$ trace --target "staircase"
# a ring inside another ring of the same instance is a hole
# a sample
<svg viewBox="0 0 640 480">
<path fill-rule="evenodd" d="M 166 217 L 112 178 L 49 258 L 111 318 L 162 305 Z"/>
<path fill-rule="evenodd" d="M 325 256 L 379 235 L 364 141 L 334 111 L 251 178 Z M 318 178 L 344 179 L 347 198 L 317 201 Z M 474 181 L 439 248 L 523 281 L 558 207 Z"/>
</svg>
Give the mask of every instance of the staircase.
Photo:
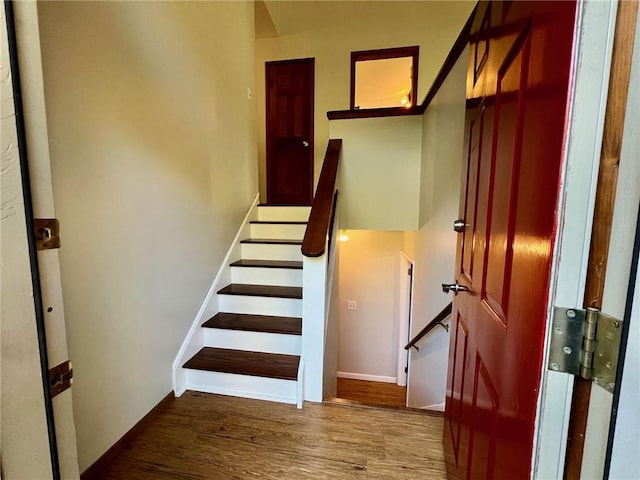
<svg viewBox="0 0 640 480">
<path fill-rule="evenodd" d="M 302 324 L 302 260 L 301 245 L 311 207 L 292 207 L 259 205 L 257 220 L 250 222 L 250 237 L 241 241 L 241 257 L 230 264 L 231 283 L 217 291 L 219 312 L 202 324 L 205 346 L 183 364 L 186 382 L 192 390 L 301 404 L 302 392 L 300 365 Z"/>
</svg>

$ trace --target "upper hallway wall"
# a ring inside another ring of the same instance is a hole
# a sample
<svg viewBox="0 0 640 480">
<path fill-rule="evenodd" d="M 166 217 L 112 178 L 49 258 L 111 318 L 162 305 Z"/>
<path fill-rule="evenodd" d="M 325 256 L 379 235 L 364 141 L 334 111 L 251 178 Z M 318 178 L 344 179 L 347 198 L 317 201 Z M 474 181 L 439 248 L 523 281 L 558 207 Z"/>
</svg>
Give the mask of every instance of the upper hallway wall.
<svg viewBox="0 0 640 480">
<path fill-rule="evenodd" d="M 349 229 L 374 230 L 417 230 L 420 205 L 420 174 L 422 155 L 422 116 L 411 116 L 337 120 L 330 121 L 330 137 L 343 139 L 342 155 L 339 166 L 338 181 L 341 197 L 340 228 Z"/>
<path fill-rule="evenodd" d="M 394 2 L 360 2 L 362 9 L 356 18 L 340 18 L 326 27 L 279 37 L 256 40 L 256 103 L 258 119 L 258 147 L 261 196 L 266 200 L 265 155 L 265 61 L 315 57 L 315 176 L 317 181 L 329 136 L 329 123 L 326 116 L 327 111 L 348 109 L 349 105 L 350 77 L 350 52 L 355 51 L 413 45 L 420 45 L 418 101 L 422 100 L 476 3 L 472 1 L 428 1 Z"/>
<path fill-rule="evenodd" d="M 83 472 L 171 390 L 171 363 L 249 206 L 257 193 L 255 107 L 247 98 L 247 88 L 254 85 L 254 25 L 253 2 L 42 2 L 38 4 L 55 204 L 62 227 L 61 267 L 70 353 L 74 368 L 73 396 L 80 468 Z"/>
</svg>

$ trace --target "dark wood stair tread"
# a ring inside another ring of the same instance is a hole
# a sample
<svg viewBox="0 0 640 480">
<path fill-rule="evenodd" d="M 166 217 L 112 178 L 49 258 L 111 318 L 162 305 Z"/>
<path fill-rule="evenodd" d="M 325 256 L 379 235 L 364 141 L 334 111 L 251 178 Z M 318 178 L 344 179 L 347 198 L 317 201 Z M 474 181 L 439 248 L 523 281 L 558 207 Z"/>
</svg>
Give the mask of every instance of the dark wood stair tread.
<svg viewBox="0 0 640 480">
<path fill-rule="evenodd" d="M 244 239 L 239 243 L 250 244 L 272 244 L 293 245 L 301 245 L 303 240 L 291 239 L 276 239 L 254 238 L 250 238 L 248 239 Z"/>
<path fill-rule="evenodd" d="M 233 267 L 250 267 L 273 268 L 298 269 L 303 269 L 303 261 L 293 261 L 271 260 L 249 259 L 242 259 L 237 261 L 230 264 Z"/>
<path fill-rule="evenodd" d="M 241 284 L 230 284 L 217 292 L 218 294 L 237 295 L 252 296 L 273 297 L 299 299 L 302 299 L 302 287 L 297 287 L 265 285 Z"/>
<path fill-rule="evenodd" d="M 184 368 L 227 373 L 256 376 L 289 380 L 297 380 L 299 361 L 299 356 L 238 350 L 204 347 L 182 366 Z"/>
<path fill-rule="evenodd" d="M 201 327 L 208 328 L 215 328 L 231 330 L 251 331 L 260 332 L 286 334 L 297 335 L 301 335 L 302 319 L 297 317 L 289 317 L 258 315 L 220 312 L 205 322 Z"/>
</svg>

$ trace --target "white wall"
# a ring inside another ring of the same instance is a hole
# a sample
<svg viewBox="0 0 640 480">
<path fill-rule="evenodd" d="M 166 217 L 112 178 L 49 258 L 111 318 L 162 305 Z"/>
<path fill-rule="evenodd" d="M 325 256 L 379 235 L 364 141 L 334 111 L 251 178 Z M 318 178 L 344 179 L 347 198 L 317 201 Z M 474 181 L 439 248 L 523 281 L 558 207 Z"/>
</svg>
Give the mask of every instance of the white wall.
<svg viewBox="0 0 640 480">
<path fill-rule="evenodd" d="M 413 314 L 411 337 L 421 330 L 452 298 L 442 293 L 441 284 L 453 281 L 457 237 L 452 228 L 453 221 L 458 218 L 461 166 L 463 150 L 466 72 L 469 53 L 465 50 L 444 83 L 423 117 L 421 181 L 420 194 L 420 229 L 416 232 L 406 232 L 404 249 L 415 261 Z M 448 360 L 449 334 L 443 329 L 437 328 L 420 342 L 418 352 L 411 348 L 408 390 L 408 406 L 420 408 L 444 403 Z"/>
<path fill-rule="evenodd" d="M 80 468 L 82 472 L 171 390 L 171 363 L 257 190 L 254 105 L 247 100 L 247 88 L 254 86 L 254 25 L 253 2 L 42 2 L 39 9 L 46 99 L 55 201 L 62 227 L 61 269 L 67 316 L 70 355 L 75 373 L 73 390 Z"/>
<path fill-rule="evenodd" d="M 340 164 L 338 183 L 342 197 L 341 227 L 348 229 L 377 230 L 414 230 L 418 228 L 418 217 L 420 201 L 420 184 L 422 121 L 421 116 L 407 116 L 341 120 L 330 121 L 330 137 L 344 139 Z"/>
<path fill-rule="evenodd" d="M 414 45 L 420 45 L 418 100 L 422 100 L 453 44 L 475 5 L 473 1 L 382 1 L 378 2 L 339 2 L 340 14 L 328 19 L 319 19 L 312 29 L 313 20 L 305 19 L 301 22 L 289 22 L 294 26 L 301 24 L 300 30 L 284 31 L 280 37 L 256 40 L 256 101 L 258 119 L 259 156 L 261 193 L 265 193 L 265 96 L 264 65 L 265 61 L 311 57 L 315 57 L 315 114 L 314 119 L 315 153 L 315 178 L 319 175 L 329 135 L 329 126 L 326 113 L 333 110 L 349 109 L 350 74 L 350 53 L 354 51 Z M 277 28 L 278 16 L 274 16 Z M 310 29 L 301 32 L 303 26 Z"/>
<path fill-rule="evenodd" d="M 403 239 L 403 232 L 364 231 L 349 230 L 349 240 L 340 244 L 339 277 L 339 292 L 338 375 L 354 378 L 392 382 L 396 381 L 397 342 L 398 282 L 400 255 Z M 347 301 L 358 301 L 358 309 L 354 311 L 347 310 Z"/>
</svg>

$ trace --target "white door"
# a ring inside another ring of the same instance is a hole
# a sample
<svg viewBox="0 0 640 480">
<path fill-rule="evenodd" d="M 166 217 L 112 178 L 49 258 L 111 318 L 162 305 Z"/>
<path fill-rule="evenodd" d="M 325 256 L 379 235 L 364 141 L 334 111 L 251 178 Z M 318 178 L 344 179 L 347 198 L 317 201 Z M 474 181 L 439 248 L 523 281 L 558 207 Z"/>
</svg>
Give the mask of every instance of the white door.
<svg viewBox="0 0 640 480">
<path fill-rule="evenodd" d="M 40 250 L 37 254 L 39 281 L 33 284 L 26 232 L 31 230 L 24 215 L 32 213 L 34 218 L 55 218 L 52 190 L 36 2 L 16 2 L 4 8 L 13 8 L 14 21 L 3 22 L 3 39 L 2 132 L 2 284 L 3 308 L 8 299 L 11 316 L 3 309 L 2 330 L 2 443 L 3 473 L 8 478 L 79 478 L 71 393 L 70 388 L 52 398 L 49 408 L 54 422 L 48 424 L 45 414 L 47 402 L 44 398 L 40 359 L 45 358 L 49 369 L 69 360 L 68 356 L 58 254 L 58 250 Z M 24 121 L 17 115 L 4 115 L 13 111 L 11 80 L 20 84 Z M 13 25 L 17 48 L 19 73 L 14 64 L 9 70 L 7 46 L 12 38 Z M 20 177 L 26 170 L 20 160 L 28 162 L 31 194 L 24 203 Z M 36 331 L 36 317 L 41 319 L 40 333 Z M 46 337 L 46 351 L 37 344 Z M 25 142 L 19 141 L 23 124 Z"/>
<path fill-rule="evenodd" d="M 611 69 L 612 51 L 618 4 L 614 2 L 585 1 L 580 4 L 581 12 L 578 34 L 573 99 L 570 115 L 564 200 L 561 210 L 562 237 L 557 248 L 556 285 L 551 297 L 552 304 L 559 307 L 581 307 L 583 302 L 594 212 L 594 207 Z M 638 89 L 631 87 L 629 91 L 612 226 L 601 311 L 622 320 L 625 314 L 626 298 L 632 260 L 636 218 L 640 196 L 640 165 L 638 159 Z M 573 383 L 573 378 L 566 374 L 544 370 L 539 407 L 539 433 L 535 464 L 535 479 L 563 478 Z M 592 386 L 584 451 L 580 478 L 588 479 L 603 478 L 613 395 L 602 388 Z M 614 460 L 631 456 L 637 460 L 638 442 L 636 429 L 634 449 L 632 443 L 617 451 Z M 631 85 L 638 85 L 638 51 L 636 39 Z M 622 388 L 637 407 L 638 393 L 623 380 Z M 621 398 L 619 417 L 636 414 L 626 408 Z M 639 368 L 633 359 L 626 359 L 625 371 Z M 633 477 L 611 475 L 611 478 L 637 478 L 639 471 Z"/>
</svg>

